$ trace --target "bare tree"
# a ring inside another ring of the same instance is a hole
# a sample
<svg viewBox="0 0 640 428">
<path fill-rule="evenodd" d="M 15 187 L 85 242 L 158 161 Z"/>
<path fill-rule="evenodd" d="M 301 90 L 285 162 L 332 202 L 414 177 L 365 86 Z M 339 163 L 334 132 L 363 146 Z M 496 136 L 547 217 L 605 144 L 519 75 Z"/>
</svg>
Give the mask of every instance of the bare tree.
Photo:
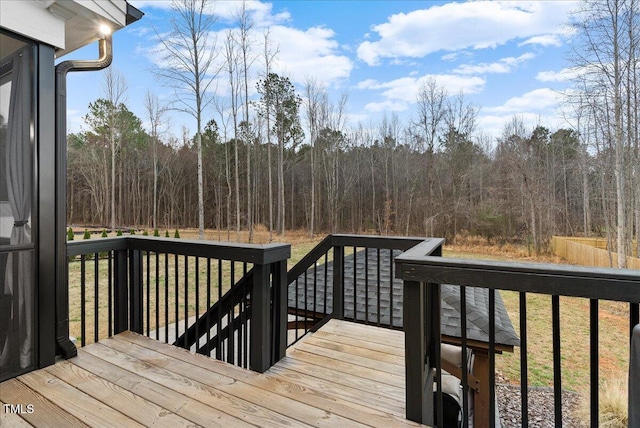
<svg viewBox="0 0 640 428">
<path fill-rule="evenodd" d="M 256 57 L 251 58 L 251 45 L 250 34 L 253 24 L 248 12 L 246 0 L 243 0 L 237 19 L 239 24 L 237 44 L 241 52 L 242 62 L 242 69 L 244 96 L 244 109 L 243 122 L 248 130 L 250 122 L 249 113 L 249 74 L 250 68 Z M 253 213 L 251 177 L 252 172 L 251 167 L 251 142 L 247 138 L 244 142 L 246 147 L 246 164 L 247 206 L 247 226 L 249 234 L 249 242 L 253 242 L 254 235 L 253 222 Z M 249 136 L 248 131 L 243 135 Z"/>
<path fill-rule="evenodd" d="M 315 210 L 316 188 L 315 184 L 316 178 L 315 151 L 315 143 L 318 137 L 319 128 L 321 125 L 320 111 L 323 98 L 326 98 L 326 94 L 321 87 L 317 80 L 310 78 L 306 81 L 305 87 L 306 103 L 306 113 L 307 123 L 310 133 L 310 163 L 311 185 L 310 193 L 309 234 L 312 239 L 314 235 L 315 221 Z"/>
<path fill-rule="evenodd" d="M 269 232 L 269 242 L 273 241 L 273 190 L 272 167 L 271 144 L 271 119 L 269 114 L 265 114 L 264 116 L 266 127 L 267 151 L 268 192 Z M 266 30 L 263 35 L 264 37 L 263 56 L 265 68 L 265 76 L 268 76 L 271 72 L 273 62 L 278 52 L 278 49 L 272 50 L 269 38 L 270 31 Z M 267 92 L 264 100 L 266 112 L 271 108 L 272 101 L 270 93 Z"/>
<path fill-rule="evenodd" d="M 166 105 L 161 104 L 157 96 L 147 91 L 145 98 L 145 107 L 150 129 L 151 147 L 152 154 L 153 172 L 152 209 L 152 228 L 157 230 L 158 224 L 158 218 L 157 214 L 158 202 L 158 194 L 159 156 L 158 154 L 161 137 L 167 130 L 168 121 L 165 120 L 167 109 Z"/>
<path fill-rule="evenodd" d="M 225 56 L 226 70 L 228 74 L 230 94 L 231 110 L 231 115 L 233 123 L 234 163 L 235 207 L 236 205 L 236 237 L 239 241 L 240 235 L 240 223 L 241 219 L 240 204 L 240 188 L 239 165 L 240 162 L 238 146 L 240 141 L 238 118 L 238 112 L 240 108 L 240 73 L 239 64 L 240 58 L 239 53 L 236 48 L 236 45 L 232 31 L 228 30 L 226 34 L 225 49 Z"/>
<path fill-rule="evenodd" d="M 109 142 L 111 154 L 111 173 L 110 178 L 111 182 L 110 191 L 110 203 L 111 213 L 110 217 L 111 223 L 111 230 L 115 232 L 116 222 L 116 204 L 115 200 L 116 184 L 116 158 L 119 144 L 117 132 L 118 124 L 118 117 L 116 110 L 120 104 L 124 104 L 126 100 L 127 83 L 123 75 L 112 66 L 105 69 L 102 87 L 105 98 L 108 102 L 107 123 L 109 135 Z"/>
<path fill-rule="evenodd" d="M 637 83 L 636 64 L 637 60 L 639 16 L 636 0 L 609 0 L 599 1 L 589 0 L 584 2 L 575 24 L 580 36 L 580 43 L 575 44 L 571 58 L 576 66 L 583 70 L 580 84 L 591 112 L 595 116 L 600 133 L 594 135 L 612 141 L 613 161 L 611 166 L 615 176 L 616 233 L 618 257 L 618 267 L 626 267 L 626 256 L 628 251 L 634 219 L 633 212 L 633 199 L 635 192 L 630 190 L 633 185 L 632 171 L 633 147 L 637 140 L 638 117 L 637 112 Z"/>
<path fill-rule="evenodd" d="M 172 0 L 172 6 L 173 16 L 171 20 L 172 31 L 167 35 L 161 35 L 156 31 L 157 36 L 161 43 L 163 58 L 165 66 L 156 70 L 154 74 L 173 89 L 178 104 L 172 107 L 189 114 L 196 119 L 197 127 L 195 139 L 198 158 L 197 162 L 198 184 L 198 223 L 200 239 L 204 239 L 204 202 L 202 148 L 201 140 L 203 112 L 212 100 L 208 92 L 214 76 L 218 73 L 212 66 L 217 55 L 215 40 L 211 43 L 209 38 L 215 19 L 211 5 L 214 3 L 203 0 Z"/>
<path fill-rule="evenodd" d="M 436 79 L 428 79 L 420 89 L 417 96 L 417 119 L 415 123 L 420 132 L 420 139 L 424 145 L 424 150 L 426 155 L 424 168 L 427 184 L 427 191 L 424 208 L 424 216 L 425 232 L 427 236 L 433 236 L 434 232 L 433 227 L 433 220 L 435 213 L 433 212 L 434 184 L 434 154 L 437 148 L 438 139 L 441 134 L 446 110 L 446 102 L 448 95 L 445 89 L 437 84 Z"/>
</svg>

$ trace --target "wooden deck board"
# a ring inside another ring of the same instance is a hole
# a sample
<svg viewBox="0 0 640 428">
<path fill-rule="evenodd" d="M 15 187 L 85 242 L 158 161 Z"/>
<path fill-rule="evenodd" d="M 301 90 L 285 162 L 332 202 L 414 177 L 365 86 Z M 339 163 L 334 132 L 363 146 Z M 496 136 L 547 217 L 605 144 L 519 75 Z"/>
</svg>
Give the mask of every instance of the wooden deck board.
<svg viewBox="0 0 640 428">
<path fill-rule="evenodd" d="M 127 416 L 146 426 L 155 425 L 153 426 L 172 428 L 193 426 L 192 422 L 172 413 L 168 413 L 165 409 L 109 381 L 83 369 L 76 365 L 65 361 L 50 367 L 46 371 L 105 404 L 110 407 L 118 410 Z"/>
<path fill-rule="evenodd" d="M 38 370 L 19 377 L 19 380 L 63 410 L 81 420 L 90 426 L 95 427 L 142 427 L 144 426 L 123 414 L 117 409 L 112 408 L 82 392 L 58 378 L 50 374 L 45 370 Z"/>
<path fill-rule="evenodd" d="M 150 381 L 134 373 L 113 365 L 99 358 L 82 351 L 80 356 L 73 359 L 73 363 L 99 376 L 105 377 L 120 386 L 158 405 L 171 412 L 191 421 L 195 424 L 208 427 L 253 426 L 227 414 L 219 411 L 189 397 L 178 393 L 171 389 Z"/>
<path fill-rule="evenodd" d="M 37 393 L 17 379 L 11 379 L 0 384 L 0 402 L 12 404 L 32 404 L 34 409 L 33 413 L 26 412 L 19 416 L 32 426 L 60 426 L 78 428 L 87 427 L 87 425 L 55 405 L 38 393 Z M 3 409 L 2 414 L 6 414 Z"/>
<path fill-rule="evenodd" d="M 18 414 L 13 413 L 2 410 L 0 413 L 0 427 L 28 428 L 33 426 L 30 424 Z M 0 401 L 0 408 L 4 409 L 5 402 Z"/>
<path fill-rule="evenodd" d="M 80 349 L 77 357 L 2 383 L 0 389 L 0 403 L 34 404 L 34 412 L 29 414 L 0 413 L 0 424 L 11 426 L 68 426 L 72 427 L 101 426 L 244 426 L 393 427 L 420 426 L 404 419 L 404 336 L 399 332 L 332 320 L 319 331 L 305 338 L 291 348 L 283 360 L 263 375 L 199 355 L 128 332 Z"/>
<path fill-rule="evenodd" d="M 205 369 L 212 370 L 223 375 L 235 378 L 265 392 L 275 393 L 284 398 L 293 400 L 324 411 L 326 415 L 322 418 L 314 420 L 314 425 L 320 424 L 325 425 L 325 420 L 332 426 L 369 426 L 382 427 L 406 426 L 410 422 L 368 405 L 346 402 L 315 389 L 310 389 L 300 384 L 291 382 L 286 379 L 270 375 L 269 371 L 265 374 L 261 375 L 227 364 L 222 363 L 202 356 L 198 359 L 192 359 L 193 355 L 179 348 L 167 346 L 152 340 L 137 340 L 131 332 L 120 336 L 121 338 L 134 340 L 141 345 L 150 347 L 170 357 L 186 361 Z M 333 418 L 339 417 L 337 424 L 333 425 Z"/>
</svg>

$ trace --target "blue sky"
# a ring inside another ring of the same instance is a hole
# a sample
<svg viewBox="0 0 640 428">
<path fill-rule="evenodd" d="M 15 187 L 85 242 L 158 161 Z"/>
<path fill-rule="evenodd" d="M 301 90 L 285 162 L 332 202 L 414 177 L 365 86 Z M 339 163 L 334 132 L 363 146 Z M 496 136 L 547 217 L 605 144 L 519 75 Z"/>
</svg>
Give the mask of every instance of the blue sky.
<svg viewBox="0 0 640 428">
<path fill-rule="evenodd" d="M 426 79 L 433 78 L 452 95 L 463 91 L 467 99 L 479 107 L 477 131 L 498 138 L 505 123 L 518 114 L 530 128 L 540 123 L 552 129 L 569 126 L 561 109 L 562 93 L 570 87 L 567 57 L 574 35 L 567 22 L 579 3 L 567 1 L 457 2 L 413 1 L 299 1 L 247 2 L 252 21 L 256 60 L 252 69 L 254 83 L 262 72 L 263 32 L 269 28 L 271 42 L 279 51 L 274 67 L 276 73 L 289 76 L 302 94 L 305 80 L 311 77 L 323 83 L 335 103 L 343 92 L 348 94 L 348 124 L 375 127 L 382 115 L 395 113 L 404 123 L 415 117 L 417 92 Z M 155 31 L 161 34 L 169 30 L 170 1 L 133 1 L 132 4 L 146 13 L 142 20 L 114 34 L 114 66 L 125 76 L 128 86 L 127 97 L 129 108 L 144 121 L 144 96 L 149 90 L 165 101 L 171 101 L 172 91 L 154 77 L 152 69 L 164 65 L 154 58 L 153 51 L 157 44 Z M 101 72 L 71 74 L 68 79 L 68 123 L 70 133 L 86 128 L 82 119 L 90 102 L 103 96 Z M 217 20 L 212 38 L 222 47 L 225 31 L 237 26 L 234 17 L 241 2 L 227 0 L 213 2 Z M 195 133 L 195 120 L 171 111 L 171 131 L 179 137 L 183 125 Z M 93 44 L 70 54 L 64 59 L 97 57 L 97 45 Z M 214 95 L 224 98 L 226 79 L 222 78 Z M 212 107 L 205 116 L 218 119 L 218 114 Z"/>
</svg>

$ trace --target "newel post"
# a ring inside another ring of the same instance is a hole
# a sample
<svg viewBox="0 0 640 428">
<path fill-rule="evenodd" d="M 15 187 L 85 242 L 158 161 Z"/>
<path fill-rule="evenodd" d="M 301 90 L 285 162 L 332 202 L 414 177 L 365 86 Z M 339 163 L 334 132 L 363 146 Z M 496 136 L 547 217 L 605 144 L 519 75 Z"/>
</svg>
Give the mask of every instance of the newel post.
<svg viewBox="0 0 640 428">
<path fill-rule="evenodd" d="M 128 262 L 128 250 L 115 250 L 114 255 L 114 334 L 118 334 L 129 329 L 129 311 Z"/>
<path fill-rule="evenodd" d="M 419 273 L 419 267 L 431 256 L 441 256 L 443 239 L 428 238 L 396 258 L 396 278 L 403 279 L 403 327 L 405 335 L 405 375 L 406 397 L 406 418 L 422 424 L 442 426 L 442 388 L 438 388 L 437 396 L 438 400 L 434 400 L 434 383 L 441 384 L 441 371 L 435 368 L 440 367 L 441 315 L 441 284 L 429 282 L 429 278 L 425 277 Z M 434 409 L 434 401 L 437 401 L 438 409 Z M 437 415 L 437 422 L 433 416 Z"/>
<path fill-rule="evenodd" d="M 271 296 L 269 280 L 270 274 L 268 265 L 255 264 L 253 268 L 253 285 L 251 295 L 250 342 L 250 369 L 262 373 L 269 369 L 270 365 L 271 345 L 271 327 L 270 306 Z"/>
<path fill-rule="evenodd" d="M 285 356 L 287 341 L 288 304 L 287 260 L 290 256 L 290 245 L 279 245 L 270 248 L 270 253 L 265 254 L 262 264 L 255 262 L 253 269 L 250 302 L 251 307 L 249 337 L 249 364 L 251 370 L 263 373 L 279 360 Z"/>
<path fill-rule="evenodd" d="M 405 337 L 405 373 L 406 395 L 406 418 L 413 421 L 431 426 L 434 425 L 434 415 L 442 415 L 442 409 L 435 411 L 433 386 L 434 382 L 438 382 L 436 369 L 440 356 L 440 284 L 404 280 L 403 318 Z M 442 400 L 437 400 L 440 405 Z"/>
<path fill-rule="evenodd" d="M 273 354 L 272 363 L 274 364 L 286 356 L 288 325 L 288 295 L 287 272 L 287 262 L 284 260 L 272 264 L 273 282 L 273 317 L 274 321 L 273 338 Z"/>
<path fill-rule="evenodd" d="M 287 350 L 287 323 L 288 319 L 287 308 L 288 304 L 287 297 L 287 260 L 283 260 L 264 265 L 253 265 L 253 282 L 251 292 L 251 327 L 250 331 L 251 345 L 249 351 L 249 366 L 252 370 L 262 373 L 266 371 L 274 364 L 284 357 Z"/>
<path fill-rule="evenodd" d="M 427 346 L 426 335 L 426 296 L 424 283 L 412 281 L 404 281 L 403 300 L 403 323 L 405 335 L 405 372 L 406 394 L 406 418 L 415 422 L 433 425 L 433 401 L 432 396 L 433 380 L 426 357 Z"/>
<path fill-rule="evenodd" d="M 141 250 L 130 250 L 129 260 L 129 271 L 130 297 L 129 302 L 130 306 L 129 311 L 130 316 L 129 329 L 134 332 L 142 334 L 143 332 L 143 255 Z"/>
<path fill-rule="evenodd" d="M 333 312 L 332 316 L 336 319 L 343 319 L 344 315 L 344 280 L 343 276 L 344 270 L 344 247 L 335 245 L 333 252 L 333 309 L 332 307 Z"/>
</svg>

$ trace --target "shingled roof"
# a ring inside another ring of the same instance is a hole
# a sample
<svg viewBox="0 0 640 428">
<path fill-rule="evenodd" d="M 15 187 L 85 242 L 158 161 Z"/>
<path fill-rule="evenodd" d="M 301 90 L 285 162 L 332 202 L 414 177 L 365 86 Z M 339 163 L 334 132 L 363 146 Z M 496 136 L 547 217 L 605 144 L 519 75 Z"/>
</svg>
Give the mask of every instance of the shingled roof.
<svg viewBox="0 0 640 428">
<path fill-rule="evenodd" d="M 402 300 L 403 292 L 403 281 L 393 277 L 393 259 L 402 252 L 387 250 L 368 249 L 356 252 L 344 257 L 344 318 L 398 328 L 402 328 L 403 322 Z M 297 285 L 290 284 L 288 300 L 290 308 L 323 314 L 331 313 L 333 305 L 332 289 L 333 273 L 333 261 L 319 263 L 297 279 Z M 488 289 L 473 287 L 466 287 L 467 339 L 489 343 Z M 443 284 L 441 288 L 442 309 L 441 318 L 441 334 L 459 339 L 461 321 L 460 308 L 461 304 L 459 286 Z M 510 346 L 519 346 L 519 339 L 510 320 L 499 291 L 495 292 L 495 344 Z M 365 286 L 367 280 L 370 284 L 368 291 Z M 324 308 L 325 294 L 327 303 Z M 389 314 L 392 307 L 393 313 Z"/>
</svg>

